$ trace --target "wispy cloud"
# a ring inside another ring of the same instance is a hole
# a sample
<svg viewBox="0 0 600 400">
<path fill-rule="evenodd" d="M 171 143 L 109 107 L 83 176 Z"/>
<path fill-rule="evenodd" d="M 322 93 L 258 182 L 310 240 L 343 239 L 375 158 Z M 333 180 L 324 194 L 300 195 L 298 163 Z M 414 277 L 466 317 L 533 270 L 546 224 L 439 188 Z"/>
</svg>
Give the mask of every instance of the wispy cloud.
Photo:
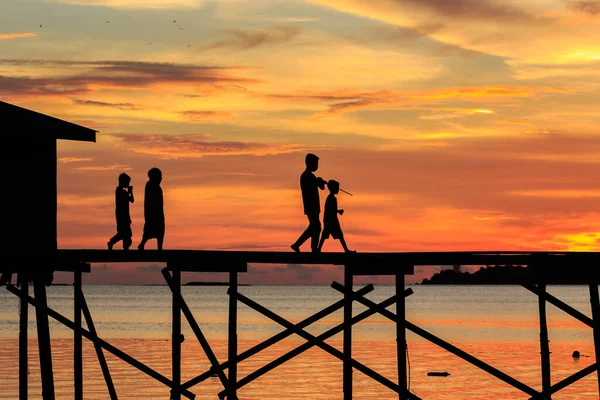
<svg viewBox="0 0 600 400">
<path fill-rule="evenodd" d="M 228 117 L 230 117 L 234 114 L 227 112 L 223 111 L 205 110 L 189 110 L 187 111 L 183 111 L 179 113 L 181 115 L 190 120 L 195 121 L 202 121 L 207 120 L 218 119 Z"/>
<path fill-rule="evenodd" d="M 127 165 L 116 164 L 114 165 L 94 166 L 78 167 L 74 169 L 77 171 L 115 171 L 120 170 L 118 171 L 132 170 L 132 167 L 131 167 Z"/>
<path fill-rule="evenodd" d="M 427 9 L 431 10 L 437 14 L 457 18 L 481 19 L 502 20 L 532 20 L 534 16 L 513 4 L 491 0 L 455 0 L 451 1 L 443 0 L 392 0 L 392 3 L 408 7 L 412 9 Z"/>
<path fill-rule="evenodd" d="M 225 31 L 226 38 L 200 47 L 201 51 L 223 48 L 237 50 L 246 50 L 260 46 L 284 44 L 288 43 L 298 36 L 301 31 L 300 27 L 292 26 L 279 26 L 269 29 L 255 31 L 245 30 L 229 30 Z"/>
<path fill-rule="evenodd" d="M 365 45 L 371 45 L 378 43 L 387 46 L 397 47 L 399 44 L 405 46 L 411 44 L 416 47 L 413 52 L 421 52 L 436 57 L 460 56 L 464 58 L 478 56 L 487 56 L 488 54 L 441 41 L 432 39 L 432 36 L 437 34 L 441 35 L 448 30 L 442 23 L 438 22 L 419 25 L 413 28 L 383 24 L 376 26 L 371 30 L 372 34 L 366 36 L 363 31 L 357 36 L 352 39 Z"/>
<path fill-rule="evenodd" d="M 7 39 L 8 39 L 29 38 L 37 36 L 37 33 L 33 32 L 28 32 L 24 33 L 0 33 L 0 40 Z"/>
<path fill-rule="evenodd" d="M 279 154 L 305 150 L 306 146 L 291 144 L 270 144 L 235 141 L 209 141 L 207 134 L 169 134 L 147 133 L 113 133 L 112 136 L 122 141 L 125 146 L 138 153 L 153 155 L 166 159 L 179 158 L 199 158 L 205 156 L 255 155 Z"/>
<path fill-rule="evenodd" d="M 543 198 L 600 198 L 600 190 L 589 189 L 569 190 L 560 189 L 556 190 L 528 190 L 516 191 L 510 192 L 510 195 L 515 196 L 538 197 Z"/>
<path fill-rule="evenodd" d="M 55 0 L 61 3 L 80 5 L 85 6 L 108 7 L 118 9 L 167 9 L 196 8 L 202 5 L 206 0 Z"/>
<path fill-rule="evenodd" d="M 571 91 L 563 88 L 543 86 L 538 87 L 532 86 L 483 86 L 481 87 L 448 87 L 440 89 L 417 91 L 390 91 L 386 90 L 369 92 L 346 90 L 326 92 L 301 92 L 286 94 L 270 94 L 265 96 L 266 98 L 299 102 L 316 102 L 327 103 L 327 109 L 326 114 L 338 114 L 361 109 L 387 106 L 391 108 L 401 106 L 414 107 L 420 105 L 450 100 L 469 102 L 484 100 L 506 100 L 517 98 L 532 97 L 552 93 L 571 93 Z M 473 109 L 468 113 L 491 113 L 484 109 Z"/>
<path fill-rule="evenodd" d="M 94 158 L 82 157 L 62 157 L 57 159 L 57 161 L 61 163 L 74 163 L 88 161 L 92 161 L 93 159 Z"/>
<path fill-rule="evenodd" d="M 43 76 L 38 72 L 36 77 L 22 76 L 0 76 L 0 94 L 17 95 L 78 95 L 87 94 L 100 89 L 109 89 L 150 88 L 159 89 L 163 86 L 181 85 L 189 89 L 212 89 L 222 91 L 229 85 L 258 83 L 259 80 L 236 76 L 234 73 L 251 68 L 237 67 L 228 67 L 166 63 L 127 61 L 87 61 L 11 59 L 0 59 L 0 65 L 4 65 L 37 68 L 60 68 L 65 70 L 66 74 L 59 76 L 51 75 Z"/>
<path fill-rule="evenodd" d="M 492 110 L 485 109 L 457 108 L 441 108 L 437 109 L 432 109 L 430 113 L 419 115 L 418 119 L 427 120 L 437 120 L 457 118 L 481 114 L 492 114 L 495 112 Z"/>
<path fill-rule="evenodd" d="M 574 1 L 571 1 L 571 6 L 577 11 L 594 16 L 600 15 L 600 1 L 588 0 L 578 0 Z"/>
<path fill-rule="evenodd" d="M 136 104 L 131 103 L 114 103 L 98 101 L 79 99 L 73 99 L 73 102 L 78 105 L 87 106 L 98 107 L 102 107 L 115 108 L 121 110 L 140 110 L 144 108 Z"/>
<path fill-rule="evenodd" d="M 432 30 L 427 33 L 429 37 L 452 46 L 498 56 L 506 59 L 509 64 L 513 61 L 518 62 L 555 61 L 574 47 L 588 51 L 596 49 L 598 34 L 597 23 L 591 18 L 597 11 L 596 1 L 589 0 L 575 1 L 570 0 L 549 2 L 526 1 L 476 0 L 383 0 L 379 1 L 359 0 L 309 0 L 340 11 L 383 22 L 389 25 L 417 29 L 422 26 L 442 26 L 442 29 Z M 565 23 L 577 24 L 577 29 L 565 29 Z M 580 13 L 572 13 L 573 7 L 578 8 Z M 545 46 L 550 40 L 554 44 L 549 48 Z M 522 41 L 523 37 L 527 37 L 528 41 Z"/>
<path fill-rule="evenodd" d="M 376 2 L 368 0 L 311 0 L 315 2 L 348 12 L 359 14 L 365 16 L 374 17 L 386 12 L 390 15 L 401 15 L 409 13 L 417 14 L 421 17 L 434 17 L 461 20 L 482 20 L 526 22 L 524 21 L 535 22 L 535 16 L 523 7 L 519 7 L 514 3 L 510 4 L 494 0 L 387 0 Z"/>
</svg>

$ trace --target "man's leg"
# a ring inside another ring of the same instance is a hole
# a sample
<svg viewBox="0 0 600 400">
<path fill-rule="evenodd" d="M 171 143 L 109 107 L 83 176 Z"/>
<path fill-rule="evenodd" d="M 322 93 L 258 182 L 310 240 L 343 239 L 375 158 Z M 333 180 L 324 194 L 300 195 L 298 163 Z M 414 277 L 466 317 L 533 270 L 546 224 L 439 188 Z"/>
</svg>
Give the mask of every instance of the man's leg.
<svg viewBox="0 0 600 400">
<path fill-rule="evenodd" d="M 117 232 L 114 236 L 110 238 L 107 244 L 109 250 L 112 250 L 113 246 L 119 241 L 122 240 L 122 234 L 119 232 Z"/>
<path fill-rule="evenodd" d="M 129 250 L 130 247 L 132 243 L 132 237 L 130 236 L 128 236 L 123 238 L 123 246 L 124 250 Z"/>
<path fill-rule="evenodd" d="M 295 243 L 291 245 L 291 247 L 294 251 L 299 252 L 300 250 L 300 246 L 302 246 L 308 239 L 312 237 L 312 228 L 310 216 L 307 216 L 309 220 L 309 225 L 305 230 L 300 236 Z"/>
<path fill-rule="evenodd" d="M 321 252 L 324 242 L 326 239 L 325 235 L 323 234 L 322 233 L 318 247 L 318 252 Z"/>
</svg>

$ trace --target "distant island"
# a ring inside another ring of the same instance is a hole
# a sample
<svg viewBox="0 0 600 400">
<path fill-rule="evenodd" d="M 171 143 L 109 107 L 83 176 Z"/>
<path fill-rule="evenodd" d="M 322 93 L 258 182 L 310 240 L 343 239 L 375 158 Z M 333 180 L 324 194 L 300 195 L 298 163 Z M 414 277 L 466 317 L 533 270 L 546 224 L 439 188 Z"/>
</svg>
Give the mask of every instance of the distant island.
<svg viewBox="0 0 600 400">
<path fill-rule="evenodd" d="M 229 282 L 204 282 L 198 281 L 200 282 L 189 282 L 184 285 L 188 286 L 229 286 Z M 238 286 L 251 286 L 248 284 L 238 284 Z"/>
<path fill-rule="evenodd" d="M 446 269 L 436 273 L 428 279 L 424 279 L 421 283 L 423 285 L 440 284 L 457 285 L 519 285 L 530 282 L 535 282 L 534 273 L 530 266 L 518 266 L 508 265 L 486 266 L 472 273 L 462 270 L 462 265 L 455 265 L 450 269 Z M 584 267 L 577 268 L 577 267 L 562 270 L 549 267 L 543 270 L 547 272 L 545 280 L 547 284 L 563 284 L 567 285 L 580 284 L 589 284 L 589 270 Z M 597 268 L 589 265 L 587 268 Z"/>
</svg>

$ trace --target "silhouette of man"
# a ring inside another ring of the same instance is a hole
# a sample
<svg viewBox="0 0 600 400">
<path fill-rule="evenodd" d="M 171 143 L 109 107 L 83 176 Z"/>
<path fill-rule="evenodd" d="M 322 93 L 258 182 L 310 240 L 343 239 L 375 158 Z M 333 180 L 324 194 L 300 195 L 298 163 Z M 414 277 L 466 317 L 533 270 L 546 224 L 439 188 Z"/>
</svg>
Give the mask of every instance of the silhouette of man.
<svg viewBox="0 0 600 400">
<path fill-rule="evenodd" d="M 321 232 L 320 213 L 320 206 L 319 189 L 324 190 L 327 182 L 320 177 L 316 177 L 313 172 L 317 171 L 319 158 L 314 154 L 308 153 L 305 158 L 306 170 L 301 174 L 300 183 L 304 208 L 304 214 L 308 217 L 309 224 L 306 229 L 291 247 L 295 252 L 300 252 L 300 246 L 310 238 L 311 240 L 311 251 L 318 252 L 319 237 Z"/>
</svg>

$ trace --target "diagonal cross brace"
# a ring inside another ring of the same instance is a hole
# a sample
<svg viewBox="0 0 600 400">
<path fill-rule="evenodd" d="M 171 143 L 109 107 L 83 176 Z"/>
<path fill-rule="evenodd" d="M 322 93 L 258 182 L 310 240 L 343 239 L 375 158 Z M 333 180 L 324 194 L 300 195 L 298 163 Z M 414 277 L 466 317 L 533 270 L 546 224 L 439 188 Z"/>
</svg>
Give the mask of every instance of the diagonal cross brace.
<svg viewBox="0 0 600 400">
<path fill-rule="evenodd" d="M 236 358 L 236 362 L 239 363 L 267 348 L 294 334 L 294 331 L 290 329 L 285 329 L 285 330 L 274 335 L 268 339 L 239 354 Z M 306 318 L 295 325 L 298 328 L 304 328 L 344 307 L 344 300 L 341 299 L 322 310 Z M 212 367 L 210 370 L 196 377 L 181 385 L 181 387 L 187 389 L 209 378 L 213 373 Z M 359 295 L 364 295 L 374 290 L 373 284 L 368 284 L 355 292 Z M 219 368 L 224 369 L 229 367 L 229 360 L 220 364 Z"/>
<path fill-rule="evenodd" d="M 109 394 L 111 400 L 116 400 L 118 399 L 116 391 L 102 348 L 98 343 L 94 342 L 94 346 L 98 359 L 107 387 Z M 80 296 L 81 302 L 81 308 L 87 325 L 89 330 L 92 335 L 97 336 L 97 334 L 93 320 L 86 301 L 82 291 L 78 290 L 75 296 Z"/>
<path fill-rule="evenodd" d="M 550 294 L 549 293 L 540 291 L 538 286 L 533 284 L 522 284 L 522 286 L 537 295 L 543 297 L 547 301 L 571 316 L 590 327 L 594 328 L 593 327 L 594 324 L 592 319 Z"/>
<path fill-rule="evenodd" d="M 407 329 L 429 341 L 448 351 L 488 373 L 520 390 L 532 396 L 536 396 L 540 393 L 534 389 L 484 362 L 419 327 L 405 320 L 404 322 Z M 397 323 L 397 316 L 385 308 L 364 297 L 358 297 L 356 300 L 370 309 Z M 347 290 L 341 284 L 334 282 L 333 287 L 343 293 Z"/>
<path fill-rule="evenodd" d="M 583 369 L 575 373 L 551 386 L 548 393 L 540 393 L 537 395 L 530 398 L 529 400 L 543 400 L 543 396 L 547 396 L 553 394 L 583 378 L 592 373 L 598 370 L 598 366 L 596 362 Z"/>
<path fill-rule="evenodd" d="M 74 331 L 81 332 L 82 336 L 86 337 L 87 339 L 100 346 L 117 357 L 162 383 L 166 386 L 172 388 L 173 384 L 171 380 L 122 351 L 83 328 L 78 327 L 70 320 L 50 307 L 46 306 L 44 311 L 51 317 Z M 37 307 L 37 302 L 33 297 L 24 295 L 22 291 L 9 284 L 6 289 L 14 294 L 27 300 L 32 306 Z M 187 390 L 182 390 L 182 394 L 188 398 L 194 400 L 197 395 Z"/>
<path fill-rule="evenodd" d="M 294 349 L 274 360 L 238 381 L 235 387 L 240 388 L 289 360 L 309 349 L 315 346 L 324 347 L 331 346 L 323 342 L 327 339 L 342 331 L 346 324 L 342 323 L 315 337 L 307 332 L 301 330 L 291 323 L 286 321 L 288 329 L 295 329 L 296 333 L 303 332 L 307 337 L 308 342 Z M 399 392 L 399 386 L 395 383 L 382 376 L 355 360 L 352 360 L 352 366 L 396 392 Z M 351 318 L 350 324 L 353 325 L 375 314 L 377 312 L 371 308 Z M 378 304 L 385 309 L 385 308 L 395 303 L 398 296 L 395 295 Z M 405 297 L 413 293 L 412 289 L 406 289 Z M 225 395 L 225 390 L 217 394 L 222 400 Z M 351 297 L 358 298 L 361 296 L 352 291 Z M 239 299 L 250 300 L 237 294 Z M 416 396 L 409 394 L 411 396 L 416 399 Z M 333 351 L 339 351 L 332 347 Z M 340 352 L 342 359 L 344 355 Z M 327 351 L 331 353 L 329 348 Z"/>
<path fill-rule="evenodd" d="M 217 359 L 208 342 L 182 295 L 179 292 L 178 297 L 178 303 L 180 304 L 180 308 L 187 320 L 192 330 L 197 338 L 203 349 L 212 366 L 211 370 L 215 370 L 224 388 L 228 388 L 228 379 L 223 372 Z M 174 296 L 175 294 L 173 279 L 169 273 L 167 268 L 163 268 L 161 272 Z"/>
<path fill-rule="evenodd" d="M 241 294 L 238 294 L 238 299 L 249 307 L 257 311 L 288 329 L 291 329 L 295 333 L 310 342 L 314 342 L 314 344 L 340 360 L 344 361 L 344 356 L 343 352 L 324 342 L 317 340 L 315 336 L 302 329 L 298 328 L 292 323 L 280 316 Z M 352 366 L 366 375 L 383 384 L 389 388 L 396 391 L 398 390 L 398 385 L 372 370 L 363 364 L 353 359 L 351 360 Z"/>
</svg>

